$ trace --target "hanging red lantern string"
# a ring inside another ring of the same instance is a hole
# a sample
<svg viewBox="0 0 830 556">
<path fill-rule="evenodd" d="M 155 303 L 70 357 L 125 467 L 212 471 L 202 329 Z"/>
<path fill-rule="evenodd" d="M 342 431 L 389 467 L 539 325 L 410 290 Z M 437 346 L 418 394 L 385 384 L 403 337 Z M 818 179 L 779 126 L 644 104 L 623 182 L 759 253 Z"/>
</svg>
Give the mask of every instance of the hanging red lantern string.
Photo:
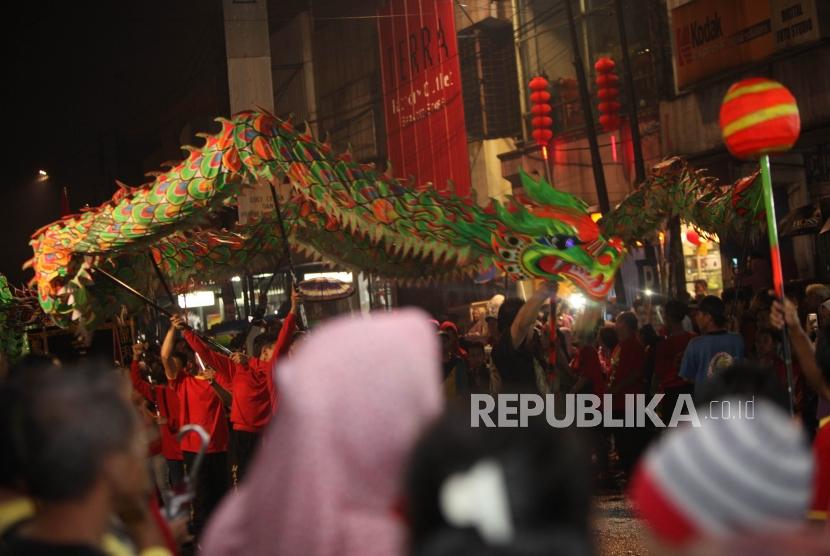
<svg viewBox="0 0 830 556">
<path fill-rule="evenodd" d="M 613 160 L 617 162 L 616 136 L 612 133 L 620 127 L 619 111 L 622 105 L 618 102 L 619 90 L 619 78 L 615 71 L 615 62 L 609 57 L 600 57 L 595 64 L 596 77 L 595 81 L 598 87 L 597 94 L 599 100 L 598 109 L 600 113 L 599 121 L 605 131 L 611 133 L 612 151 Z"/>
<path fill-rule="evenodd" d="M 548 89 L 549 83 L 544 77 L 538 76 L 530 80 L 529 87 L 531 91 L 530 98 L 532 104 L 531 111 L 533 117 L 531 121 L 533 130 L 531 134 L 536 143 L 543 148 L 543 154 L 546 159 L 547 155 L 546 149 L 553 136 L 552 128 L 553 120 L 551 116 L 552 110 L 550 103 L 551 95 Z"/>
</svg>

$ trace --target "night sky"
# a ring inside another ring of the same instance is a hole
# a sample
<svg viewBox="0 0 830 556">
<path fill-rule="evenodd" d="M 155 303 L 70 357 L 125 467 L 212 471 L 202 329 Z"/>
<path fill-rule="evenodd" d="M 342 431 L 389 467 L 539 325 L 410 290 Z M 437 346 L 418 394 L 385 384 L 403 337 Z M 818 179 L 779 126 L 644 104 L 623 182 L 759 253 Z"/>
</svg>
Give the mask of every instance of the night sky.
<svg viewBox="0 0 830 556">
<path fill-rule="evenodd" d="M 0 228 L 4 241 L 0 269 L 15 284 L 31 278 L 33 272 L 20 270 L 22 263 L 33 255 L 28 240 L 36 229 L 60 217 L 61 188 L 68 185 L 71 210 L 77 211 L 86 204 L 97 205 L 113 196 L 116 178 L 132 186 L 145 182 L 144 172 L 158 170 L 160 162 L 181 159 L 180 143 L 202 144 L 193 133 L 219 129 L 211 118 L 228 114 L 227 80 L 221 2 L 216 0 L 149 1 L 138 2 L 34 3 L 30 6 L 12 5 L 5 17 L 8 67 L 6 82 L 12 96 L 6 104 L 6 180 L 0 191 Z M 39 168 L 48 171 L 50 180 L 41 184 L 35 179 Z"/>
</svg>

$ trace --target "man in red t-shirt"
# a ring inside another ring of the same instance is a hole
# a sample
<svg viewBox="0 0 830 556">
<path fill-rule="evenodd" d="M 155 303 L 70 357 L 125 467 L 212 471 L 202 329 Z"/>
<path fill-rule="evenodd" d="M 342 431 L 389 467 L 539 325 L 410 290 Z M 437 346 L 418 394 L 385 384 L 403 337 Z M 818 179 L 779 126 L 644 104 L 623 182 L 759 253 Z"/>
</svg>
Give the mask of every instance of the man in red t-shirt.
<svg viewBox="0 0 830 556">
<path fill-rule="evenodd" d="M 586 343 L 580 347 L 576 356 L 572 359 L 570 364 L 573 374 L 577 376 L 577 381 L 571 389 L 569 393 L 574 394 L 582 393 L 589 387 L 590 393 L 597 396 L 601 399 L 606 391 L 605 378 L 602 366 L 597 349 L 594 345 Z"/>
<path fill-rule="evenodd" d="M 679 376 L 680 367 L 684 353 L 689 342 L 695 335 L 686 331 L 683 326 L 683 321 L 688 312 L 688 305 L 678 300 L 670 300 L 665 305 L 664 310 L 667 335 L 665 339 L 657 344 L 655 354 L 655 368 L 652 383 L 652 390 L 656 393 L 663 393 L 664 397 L 658 407 L 658 413 L 663 420 L 667 421 L 673 413 L 680 394 L 694 394 L 694 384 Z"/>
<path fill-rule="evenodd" d="M 159 429 L 161 444 L 161 453 L 167 462 L 168 472 L 166 483 L 170 488 L 174 488 L 182 484 L 184 480 L 184 467 L 182 450 L 177 437 L 179 427 L 180 411 L 178 395 L 174 389 L 165 384 L 150 384 L 141 377 L 141 356 L 145 349 L 145 344 L 138 343 L 133 346 L 133 357 L 130 369 L 130 377 L 133 389 L 154 405 L 156 409 L 155 419 Z"/>
<path fill-rule="evenodd" d="M 237 481 L 241 481 L 259 443 L 261 433 L 278 407 L 279 398 L 274 379 L 274 370 L 278 360 L 288 349 L 296 328 L 296 315 L 298 308 L 298 295 L 295 291 L 291 298 L 291 309 L 278 334 L 271 332 L 261 334 L 254 339 L 252 358 L 236 352 L 229 357 L 213 351 L 204 341 L 191 331 L 187 330 L 182 334 L 194 351 L 200 355 L 206 365 L 216 370 L 218 377 L 230 384 L 232 395 L 230 417 L 232 428 L 230 440 L 231 448 L 231 458 L 237 465 Z"/>
<path fill-rule="evenodd" d="M 622 312 L 615 321 L 619 342 L 612 355 L 609 391 L 613 396 L 612 405 L 612 414 L 615 419 L 625 419 L 625 396 L 646 393 L 645 372 L 646 353 L 644 348 L 637 338 L 638 322 L 636 315 L 631 312 Z M 645 430 L 641 428 L 622 426 L 624 427 L 614 429 L 615 443 L 619 458 L 621 468 L 627 475 L 631 471 L 647 441 Z"/>
<path fill-rule="evenodd" d="M 576 356 L 571 360 L 570 364 L 573 374 L 577 377 L 577 381 L 567 394 L 590 393 L 600 398 L 600 410 L 602 406 L 602 399 L 607 390 L 605 374 L 594 339 L 583 333 L 579 339 L 580 347 Z M 609 444 L 609 437 L 603 429 L 593 431 L 597 469 L 600 473 L 601 480 L 605 480 L 608 466 Z"/>
<path fill-rule="evenodd" d="M 174 352 L 177 327 L 184 327 L 182 318 L 174 315 L 162 346 L 161 356 L 169 386 L 177 393 L 179 401 L 179 425 L 198 424 L 210 435 L 210 441 L 196 478 L 196 491 L 193 506 L 193 532 L 198 537 L 212 512 L 229 487 L 229 469 L 227 461 L 228 440 L 229 434 L 223 398 L 231 389 L 230 382 L 212 369 L 206 369 L 194 374 L 193 362 L 182 352 Z M 194 433 L 189 433 L 180 442 L 187 471 L 192 469 L 200 444 L 200 437 Z"/>
</svg>

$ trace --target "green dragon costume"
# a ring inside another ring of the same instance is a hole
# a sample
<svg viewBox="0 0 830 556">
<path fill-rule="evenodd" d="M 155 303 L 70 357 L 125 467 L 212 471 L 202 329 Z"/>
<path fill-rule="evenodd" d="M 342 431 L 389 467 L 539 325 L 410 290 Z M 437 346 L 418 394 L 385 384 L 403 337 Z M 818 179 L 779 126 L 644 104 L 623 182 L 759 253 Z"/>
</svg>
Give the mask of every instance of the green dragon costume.
<svg viewBox="0 0 830 556">
<path fill-rule="evenodd" d="M 29 347 L 26 334 L 26 329 L 34 326 L 43 327 L 48 325 L 50 320 L 42 311 L 32 290 L 24 288 L 12 288 L 4 275 L 0 274 L 0 352 L 5 358 L 7 363 L 13 364 L 29 352 Z"/>
<path fill-rule="evenodd" d="M 348 153 L 333 155 L 329 146 L 268 113 L 248 111 L 223 121 L 220 133 L 206 136 L 202 149 L 187 147 L 189 157 L 143 186 L 131 188 L 122 185 L 110 202 L 39 229 L 32 237 L 34 278 L 41 307 L 62 326 L 77 321 L 89 327 L 135 302 L 128 295 L 90 270 L 103 267 L 141 291 L 152 291 L 158 285 L 147 255 L 151 255 L 176 290 L 183 291 L 232 273 L 273 264 L 281 257 L 283 242 L 275 217 L 229 231 L 204 227 L 211 213 L 234 202 L 243 188 L 257 182 L 290 183 L 290 197 L 280 203 L 290 246 L 315 258 L 406 283 L 467 277 L 495 265 L 513 279 L 536 277 L 554 280 L 568 279 L 594 300 L 606 297 L 629 242 L 656 228 L 662 218 L 677 214 L 710 232 L 724 231 L 725 213 L 736 213 L 730 224 L 738 227 L 757 215 L 755 175 L 724 191 L 676 158 L 661 164 L 642 187 L 597 224 L 591 218 L 586 204 L 572 195 L 558 191 L 544 181 L 522 175 L 523 192 L 483 208 L 451 194 L 439 194 L 430 185 L 406 184 L 368 165 L 354 162 Z"/>
</svg>

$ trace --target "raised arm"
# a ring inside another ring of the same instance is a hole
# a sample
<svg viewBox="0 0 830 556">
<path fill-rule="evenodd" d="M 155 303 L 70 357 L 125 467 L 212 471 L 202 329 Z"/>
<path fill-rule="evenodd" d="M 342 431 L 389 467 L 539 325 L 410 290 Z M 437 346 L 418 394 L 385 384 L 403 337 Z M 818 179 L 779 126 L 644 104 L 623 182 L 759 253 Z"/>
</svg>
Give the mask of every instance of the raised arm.
<svg viewBox="0 0 830 556">
<path fill-rule="evenodd" d="M 297 316 L 299 309 L 300 295 L 295 288 L 291 295 L 291 304 L 289 313 L 284 321 L 277 339 L 275 345 L 271 360 L 272 366 L 277 357 L 283 355 L 290 347 L 293 336 L 297 328 Z"/>
<path fill-rule="evenodd" d="M 171 319 L 169 327 L 161 348 L 161 352 L 160 356 L 166 375 L 169 380 L 175 380 L 180 370 L 177 366 L 172 363 L 172 356 L 175 344 L 176 332 L 178 327 L 183 327 L 183 318 L 175 314 Z"/>
<path fill-rule="evenodd" d="M 139 343 L 133 345 L 133 357 L 130 368 L 130 379 L 134 390 L 140 393 L 143 397 L 149 401 L 154 401 L 152 386 L 140 377 L 140 357 L 144 350 L 143 344 Z"/>
<path fill-rule="evenodd" d="M 558 290 L 558 285 L 553 282 L 548 282 L 537 290 L 524 304 L 518 312 L 514 319 L 510 329 L 513 348 L 517 348 L 523 344 L 536 321 L 538 313 L 540 309 L 547 299 L 555 295 Z"/>
<path fill-rule="evenodd" d="M 205 365 L 214 369 L 223 381 L 230 381 L 235 369 L 234 362 L 228 357 L 215 351 L 205 342 L 191 330 L 184 329 L 183 336 L 188 344 L 202 359 Z"/>
<path fill-rule="evenodd" d="M 795 356 L 809 385 L 818 395 L 826 400 L 830 400 L 830 385 L 824 379 L 816 359 L 814 350 L 807 334 L 801 326 L 796 307 L 790 300 L 786 300 L 783 305 L 778 301 L 774 301 L 772 307 L 770 315 L 771 324 L 778 329 L 782 329 L 786 321 L 787 330 Z"/>
</svg>

